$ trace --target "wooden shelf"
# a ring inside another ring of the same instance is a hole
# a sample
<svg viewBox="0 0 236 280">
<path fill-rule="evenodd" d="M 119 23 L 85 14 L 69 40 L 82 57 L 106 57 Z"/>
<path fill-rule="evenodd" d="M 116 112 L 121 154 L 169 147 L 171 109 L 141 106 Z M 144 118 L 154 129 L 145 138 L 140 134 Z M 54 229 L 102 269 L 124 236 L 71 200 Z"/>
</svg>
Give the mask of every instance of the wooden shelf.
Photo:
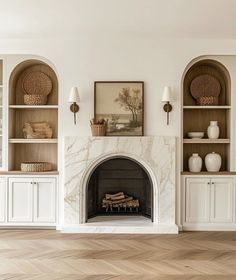
<svg viewBox="0 0 236 280">
<path fill-rule="evenodd" d="M 193 175 L 199 176 L 202 175 L 209 175 L 207 176 L 214 175 L 214 176 L 221 175 L 236 175 L 236 171 L 227 171 L 213 172 L 209 172 L 205 171 L 201 172 L 193 172 L 187 171 L 183 171 L 182 170 L 181 175 L 188 175 L 186 176 Z"/>
<path fill-rule="evenodd" d="M 183 143 L 186 144 L 228 144 L 230 143 L 230 139 L 185 139 L 187 138 L 183 139 Z"/>
<path fill-rule="evenodd" d="M 12 109 L 58 109 L 58 105 L 10 105 L 9 108 Z"/>
<path fill-rule="evenodd" d="M 15 144 L 14 143 L 18 144 L 19 143 L 33 143 L 42 144 L 46 143 L 44 144 L 49 144 L 58 143 L 58 139 L 55 138 L 51 139 L 27 139 L 15 138 L 11 138 L 10 140 L 9 138 L 9 143 Z"/>
<path fill-rule="evenodd" d="M 231 109 L 231 106 L 225 105 L 225 106 L 223 105 L 219 106 L 221 105 L 217 106 L 200 106 L 196 105 L 194 106 L 183 106 L 183 109 L 195 109 L 193 110 L 198 109 Z"/>
</svg>

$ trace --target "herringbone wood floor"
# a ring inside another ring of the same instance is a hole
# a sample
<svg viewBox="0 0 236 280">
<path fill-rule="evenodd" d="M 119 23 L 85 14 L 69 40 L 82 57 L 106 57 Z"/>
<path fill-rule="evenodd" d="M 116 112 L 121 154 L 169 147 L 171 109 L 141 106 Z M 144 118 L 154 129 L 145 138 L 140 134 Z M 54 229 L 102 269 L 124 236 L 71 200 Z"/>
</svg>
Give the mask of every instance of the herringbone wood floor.
<svg viewBox="0 0 236 280">
<path fill-rule="evenodd" d="M 0 230 L 0 279 L 23 280 L 57 280 L 61 279 L 70 280 L 84 279 L 101 280 L 183 280 L 189 279 L 194 280 L 213 280 L 236 279 L 236 232 L 219 232 L 185 233 L 177 235 L 124 235 L 64 234 L 51 230 Z"/>
</svg>

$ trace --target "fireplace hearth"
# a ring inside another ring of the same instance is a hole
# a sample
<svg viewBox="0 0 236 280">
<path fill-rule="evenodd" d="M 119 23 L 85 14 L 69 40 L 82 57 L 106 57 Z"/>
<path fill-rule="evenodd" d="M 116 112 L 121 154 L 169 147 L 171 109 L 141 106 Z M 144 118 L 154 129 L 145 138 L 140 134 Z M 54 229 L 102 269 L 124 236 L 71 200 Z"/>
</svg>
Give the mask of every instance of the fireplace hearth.
<svg viewBox="0 0 236 280">
<path fill-rule="evenodd" d="M 92 172 L 88 182 L 87 193 L 87 218 L 89 219 L 101 215 L 142 215 L 151 219 L 152 219 L 152 182 L 146 170 L 140 164 L 133 160 L 123 157 L 117 157 L 105 161 L 98 165 Z"/>
</svg>

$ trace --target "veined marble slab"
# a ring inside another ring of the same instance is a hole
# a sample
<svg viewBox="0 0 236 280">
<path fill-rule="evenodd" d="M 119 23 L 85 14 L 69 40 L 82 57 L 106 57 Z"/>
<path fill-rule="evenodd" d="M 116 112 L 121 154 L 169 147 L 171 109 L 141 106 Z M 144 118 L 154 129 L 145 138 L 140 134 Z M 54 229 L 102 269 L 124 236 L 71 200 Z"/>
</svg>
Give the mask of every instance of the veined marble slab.
<svg viewBox="0 0 236 280">
<path fill-rule="evenodd" d="M 175 226 L 175 152 L 176 148 L 175 141 L 175 137 L 149 136 L 145 137 L 65 137 L 65 165 L 64 214 L 64 222 L 66 227 L 84 224 L 86 223 L 86 193 L 87 181 L 92 170 L 100 163 L 108 159 L 115 157 L 127 157 L 140 163 L 146 170 L 149 174 L 153 185 L 153 218 L 154 224 L 163 224 L 171 226 Z"/>
<path fill-rule="evenodd" d="M 100 216 L 89 219 L 87 223 L 74 226 L 75 227 L 65 227 L 62 232 L 69 233 L 102 233 L 123 234 L 159 234 L 163 233 L 174 234 L 178 233 L 178 227 L 175 225 L 156 224 L 152 223 L 150 219 L 142 216 Z"/>
</svg>

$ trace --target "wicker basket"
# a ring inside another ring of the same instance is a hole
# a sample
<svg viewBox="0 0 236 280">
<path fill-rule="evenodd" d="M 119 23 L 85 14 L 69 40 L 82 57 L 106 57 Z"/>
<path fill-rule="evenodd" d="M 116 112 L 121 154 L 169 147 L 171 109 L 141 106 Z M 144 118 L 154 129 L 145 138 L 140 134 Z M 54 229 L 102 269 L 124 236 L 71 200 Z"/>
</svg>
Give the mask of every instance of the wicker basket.
<svg viewBox="0 0 236 280">
<path fill-rule="evenodd" d="M 25 163 L 21 163 L 21 171 L 26 172 L 42 172 L 51 171 L 52 169 L 52 165 L 50 163 L 46 162 L 23 162 Z"/>
<path fill-rule="evenodd" d="M 33 95 L 25 94 L 24 97 L 24 104 L 29 105 L 45 105 L 47 102 L 47 95 Z"/>
<path fill-rule="evenodd" d="M 197 98 L 197 105 L 203 106 L 214 105 L 218 105 L 218 96 L 201 96 Z"/>
<path fill-rule="evenodd" d="M 95 125 L 96 124 L 92 125 L 91 124 L 91 128 L 92 136 L 105 136 L 106 134 L 107 125 L 105 124 L 99 124 Z"/>
<path fill-rule="evenodd" d="M 47 95 L 51 93 L 52 89 L 52 82 L 49 76 L 44 73 L 40 71 L 31 71 L 33 72 L 29 72 L 24 78 L 22 82 L 22 87 L 25 92 L 30 95 Z"/>
</svg>

